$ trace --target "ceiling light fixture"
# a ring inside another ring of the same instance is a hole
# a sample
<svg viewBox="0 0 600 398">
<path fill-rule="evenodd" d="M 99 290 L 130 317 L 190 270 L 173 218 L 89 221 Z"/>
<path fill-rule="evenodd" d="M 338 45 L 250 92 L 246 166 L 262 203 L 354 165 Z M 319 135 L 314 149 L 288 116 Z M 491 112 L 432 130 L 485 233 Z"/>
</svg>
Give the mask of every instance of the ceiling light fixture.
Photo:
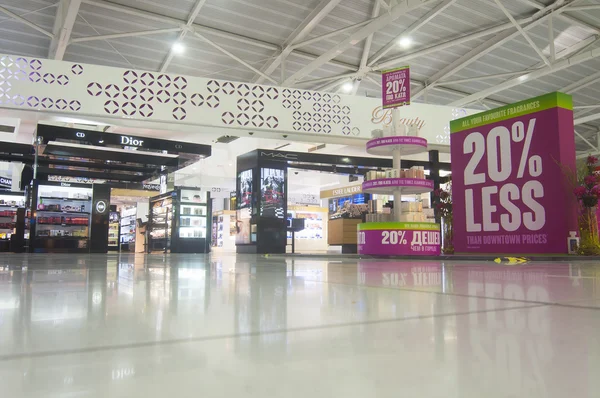
<svg viewBox="0 0 600 398">
<path fill-rule="evenodd" d="M 352 82 L 347 82 L 342 86 L 342 90 L 347 93 L 351 92 L 353 88 L 354 87 Z"/>
<path fill-rule="evenodd" d="M 403 37 L 398 40 L 398 45 L 401 47 L 406 49 L 407 48 L 411 47 L 413 40 L 409 37 Z"/>
<path fill-rule="evenodd" d="M 185 51 L 185 47 L 182 43 L 178 42 L 175 42 L 172 46 L 172 51 L 176 54 L 183 54 Z"/>
<path fill-rule="evenodd" d="M 519 81 L 523 81 L 527 80 L 529 76 L 527 75 L 523 75 L 518 77 Z"/>
</svg>

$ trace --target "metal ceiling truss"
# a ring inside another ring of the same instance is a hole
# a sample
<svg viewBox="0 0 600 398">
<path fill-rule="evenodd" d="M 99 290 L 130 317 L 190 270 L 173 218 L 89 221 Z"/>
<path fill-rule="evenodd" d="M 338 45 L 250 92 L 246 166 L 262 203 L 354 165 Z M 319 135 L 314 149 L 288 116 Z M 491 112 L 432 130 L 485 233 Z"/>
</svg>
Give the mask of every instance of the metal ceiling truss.
<svg viewBox="0 0 600 398">
<path fill-rule="evenodd" d="M 82 0 L 60 0 L 58 4 L 53 30 L 53 36 L 48 53 L 48 58 L 58 60 L 62 60 L 64 56 L 67 47 L 69 43 L 73 27 L 75 23 Z"/>
</svg>

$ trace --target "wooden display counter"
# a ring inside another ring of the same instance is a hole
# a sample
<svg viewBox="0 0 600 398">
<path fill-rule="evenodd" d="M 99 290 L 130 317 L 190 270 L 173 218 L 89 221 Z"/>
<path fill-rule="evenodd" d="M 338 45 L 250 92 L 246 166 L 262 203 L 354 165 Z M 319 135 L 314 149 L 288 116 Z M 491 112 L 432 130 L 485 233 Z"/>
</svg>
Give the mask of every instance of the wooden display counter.
<svg viewBox="0 0 600 398">
<path fill-rule="evenodd" d="M 362 223 L 362 219 L 349 219 L 339 218 L 341 219 L 329 220 L 328 223 L 328 245 L 333 246 L 342 246 L 342 253 L 357 253 L 357 226 Z"/>
</svg>

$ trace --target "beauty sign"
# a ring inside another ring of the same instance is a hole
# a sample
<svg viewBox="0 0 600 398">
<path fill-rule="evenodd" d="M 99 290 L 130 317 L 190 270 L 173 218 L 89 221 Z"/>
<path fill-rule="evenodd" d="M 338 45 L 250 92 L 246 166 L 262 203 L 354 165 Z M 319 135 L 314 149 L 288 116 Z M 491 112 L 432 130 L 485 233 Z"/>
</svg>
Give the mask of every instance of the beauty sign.
<svg viewBox="0 0 600 398">
<path fill-rule="evenodd" d="M 568 253 L 567 240 L 570 231 L 577 231 L 577 203 L 564 170 L 576 169 L 572 97 L 561 93 L 552 93 L 514 104 L 451 121 L 452 190 L 454 207 L 454 245 L 456 253 L 533 254 L 564 254 Z"/>
<path fill-rule="evenodd" d="M 383 71 L 382 76 L 382 93 L 383 107 L 384 109 L 397 107 L 410 104 L 410 70 L 408 66 L 404 66 L 404 67 Z"/>
</svg>

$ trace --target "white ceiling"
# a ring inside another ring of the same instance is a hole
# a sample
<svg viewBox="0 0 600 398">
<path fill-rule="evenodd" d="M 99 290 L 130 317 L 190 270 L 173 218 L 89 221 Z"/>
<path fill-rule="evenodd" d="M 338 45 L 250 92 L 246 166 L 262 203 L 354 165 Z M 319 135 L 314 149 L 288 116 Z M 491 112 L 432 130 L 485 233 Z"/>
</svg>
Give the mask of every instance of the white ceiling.
<svg viewBox="0 0 600 398">
<path fill-rule="evenodd" d="M 590 144 L 578 138 L 578 150 L 589 151 L 598 146 L 597 133 L 600 126 L 600 48 L 600 3 L 588 0 L 353 0 L 0 0 L 0 38 L 0 52 L 104 65 L 152 70 L 240 81 L 260 82 L 325 90 L 338 90 L 342 84 L 353 80 L 356 95 L 379 96 L 378 74 L 382 68 L 407 64 L 411 66 L 413 93 L 417 101 L 439 104 L 465 105 L 483 109 L 557 90 L 573 93 L 576 109 L 577 130 Z M 173 54 L 170 49 L 177 40 L 187 48 L 183 54 Z M 411 48 L 402 48 L 396 43 L 400 37 L 410 37 L 413 42 Z M 510 22 L 509 15 L 521 25 L 522 33 Z M 283 74 L 280 66 L 281 54 L 285 56 Z M 60 18 L 56 17 L 59 3 L 63 7 Z M 529 78 L 518 79 L 527 73 Z"/>
</svg>

